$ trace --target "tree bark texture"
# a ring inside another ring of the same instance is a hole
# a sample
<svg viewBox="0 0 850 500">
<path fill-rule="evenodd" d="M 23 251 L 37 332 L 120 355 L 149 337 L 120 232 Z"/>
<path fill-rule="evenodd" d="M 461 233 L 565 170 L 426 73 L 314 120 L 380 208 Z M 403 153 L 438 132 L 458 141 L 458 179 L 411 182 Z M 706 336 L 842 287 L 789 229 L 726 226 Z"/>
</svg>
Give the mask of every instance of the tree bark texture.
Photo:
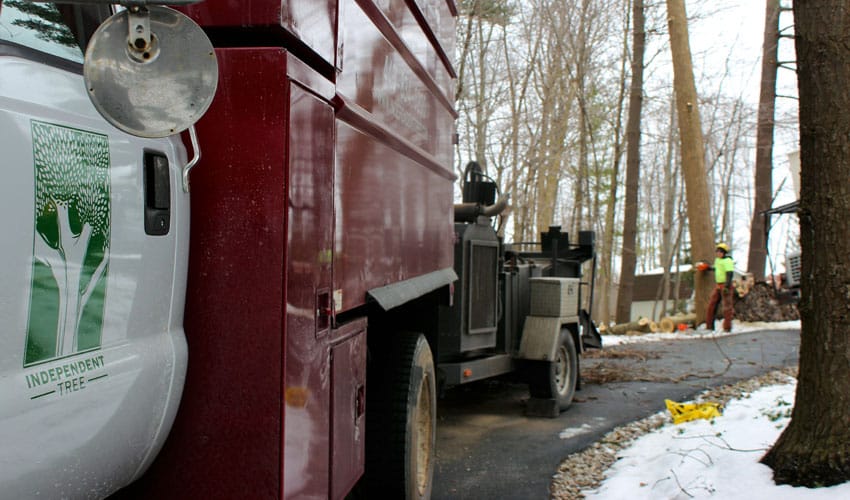
<svg viewBox="0 0 850 500">
<path fill-rule="evenodd" d="M 714 252 L 714 231 L 711 223 L 709 197 L 705 164 L 705 148 L 698 105 L 698 99 L 694 81 L 686 14 L 684 0 L 667 0 L 668 19 L 674 75 L 674 88 L 676 95 L 677 113 L 681 144 L 682 166 L 686 189 L 687 209 L 692 258 L 695 261 L 712 261 Z M 704 317 L 709 297 L 714 285 L 708 273 L 695 273 L 695 311 L 698 318 Z"/>
<path fill-rule="evenodd" d="M 762 461 L 773 468 L 776 483 L 813 487 L 833 485 L 850 480 L 850 268 L 846 263 L 850 250 L 850 236 L 846 220 L 850 211 L 850 102 L 850 4 L 845 0 L 795 0 L 794 6 L 798 76 L 801 159 L 801 201 L 802 290 L 800 306 L 802 333 L 796 402 L 789 425 Z"/>
<path fill-rule="evenodd" d="M 779 17 L 780 7 L 779 0 L 766 0 L 766 7 L 761 76 L 760 96 L 757 123 L 757 142 L 755 170 L 755 199 L 752 219 L 748 259 L 748 268 L 757 282 L 764 281 L 765 275 L 766 247 L 767 243 L 766 239 L 764 212 L 770 208 L 772 197 L 772 161 L 776 91 L 778 42 L 779 36 Z"/>
<path fill-rule="evenodd" d="M 621 259 L 620 285 L 618 291 L 616 318 L 617 323 L 624 323 L 630 320 L 636 262 L 636 244 L 640 159 L 641 121 L 645 40 L 645 18 L 643 0 L 633 0 L 633 47 L 632 74 L 626 135 L 627 139 L 626 184 L 623 237 Z"/>
</svg>

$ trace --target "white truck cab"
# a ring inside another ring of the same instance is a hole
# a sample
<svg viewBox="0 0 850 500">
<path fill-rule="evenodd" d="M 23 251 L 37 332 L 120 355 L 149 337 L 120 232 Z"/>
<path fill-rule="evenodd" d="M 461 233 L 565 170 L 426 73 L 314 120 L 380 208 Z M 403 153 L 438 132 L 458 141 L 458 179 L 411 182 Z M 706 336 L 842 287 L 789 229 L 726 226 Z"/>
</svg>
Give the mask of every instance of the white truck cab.
<svg viewBox="0 0 850 500">
<path fill-rule="evenodd" d="M 101 117 L 88 97 L 83 75 L 83 50 L 88 38 L 110 8 L 102 6 L 61 6 L 17 0 L 1 0 L 0 13 L 0 209 L 0 319 L 0 499 L 45 498 L 102 498 L 140 477 L 163 444 L 178 408 L 186 370 L 187 348 L 182 326 L 188 251 L 189 198 L 182 188 L 181 169 L 188 159 L 179 137 L 146 140 L 124 133 Z"/>
</svg>

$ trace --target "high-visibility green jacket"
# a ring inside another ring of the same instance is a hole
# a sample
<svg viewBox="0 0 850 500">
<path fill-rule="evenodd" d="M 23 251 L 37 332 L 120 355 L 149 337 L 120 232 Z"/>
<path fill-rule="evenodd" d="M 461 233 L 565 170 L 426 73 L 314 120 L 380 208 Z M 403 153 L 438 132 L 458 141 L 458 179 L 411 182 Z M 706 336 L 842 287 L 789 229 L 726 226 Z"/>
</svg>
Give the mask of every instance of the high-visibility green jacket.
<svg viewBox="0 0 850 500">
<path fill-rule="evenodd" d="M 734 260 L 730 257 L 727 256 L 722 258 L 716 258 L 714 262 L 715 278 L 717 284 L 731 284 L 732 277 L 734 272 Z"/>
</svg>

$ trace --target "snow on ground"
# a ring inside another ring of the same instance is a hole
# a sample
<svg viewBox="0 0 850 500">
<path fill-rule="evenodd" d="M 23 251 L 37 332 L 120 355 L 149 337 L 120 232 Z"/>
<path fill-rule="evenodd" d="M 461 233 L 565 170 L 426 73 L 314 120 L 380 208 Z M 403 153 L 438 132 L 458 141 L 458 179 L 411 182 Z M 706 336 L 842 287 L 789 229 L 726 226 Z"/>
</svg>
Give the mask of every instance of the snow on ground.
<svg viewBox="0 0 850 500">
<path fill-rule="evenodd" d="M 796 380 L 789 376 L 787 384 L 766 386 L 728 403 L 721 416 L 711 421 L 697 420 L 676 425 L 665 410 L 667 424 L 637 439 L 617 454 L 618 459 L 605 473 L 606 480 L 596 489 L 581 491 L 586 498 L 601 499 L 665 499 L 712 498 L 749 500 L 786 499 L 790 500 L 850 498 L 850 483 L 827 488 L 810 489 L 775 485 L 772 479 L 772 470 L 758 462 L 788 424 L 795 397 Z M 603 346 L 675 339 L 710 338 L 759 330 L 800 329 L 800 321 L 773 323 L 744 323 L 734 320 L 732 333 L 688 329 L 680 332 L 621 336 L 603 335 Z"/>
<path fill-rule="evenodd" d="M 799 330 L 801 326 L 799 320 L 782 322 L 741 322 L 733 319 L 732 332 L 723 332 L 721 328 L 713 332 L 708 330 L 696 330 L 690 329 L 669 333 L 651 333 L 636 335 L 602 335 L 602 343 L 603 347 L 625 344 L 676 339 L 696 339 L 703 338 L 708 339 L 760 330 L 779 330 L 794 329 Z"/>
<path fill-rule="evenodd" d="M 606 479 L 598 489 L 582 491 L 586 498 L 603 499 L 682 499 L 711 497 L 721 499 L 771 500 L 824 499 L 850 498 L 850 482 L 829 488 L 807 489 L 773 484 L 771 469 L 758 462 L 788 424 L 794 400 L 796 381 L 789 376 L 789 384 L 765 386 L 742 398 L 729 401 L 721 416 L 712 421 L 698 420 L 675 425 L 671 422 L 639 438 L 618 453 L 618 460 L 606 473 Z"/>
</svg>

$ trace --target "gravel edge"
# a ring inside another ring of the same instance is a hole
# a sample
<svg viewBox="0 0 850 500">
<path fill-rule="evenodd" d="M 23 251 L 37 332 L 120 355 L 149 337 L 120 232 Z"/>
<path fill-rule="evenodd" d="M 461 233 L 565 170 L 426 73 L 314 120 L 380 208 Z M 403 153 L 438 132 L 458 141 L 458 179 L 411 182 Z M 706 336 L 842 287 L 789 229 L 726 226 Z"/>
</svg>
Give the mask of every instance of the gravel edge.
<svg viewBox="0 0 850 500">
<path fill-rule="evenodd" d="M 663 411 L 642 419 L 614 429 L 586 449 L 568 456 L 560 463 L 550 486 L 550 498 L 555 499 L 584 499 L 582 491 L 599 487 L 605 477 L 606 470 L 616 461 L 618 452 L 627 447 L 636 439 L 662 426 L 670 421 L 667 411 Z M 797 377 L 797 367 L 791 367 L 774 371 L 740 382 L 707 390 L 698 395 L 694 400 L 698 402 L 705 401 L 719 402 L 724 407 L 731 399 L 737 399 L 764 386 L 790 383 L 789 377 Z"/>
</svg>

